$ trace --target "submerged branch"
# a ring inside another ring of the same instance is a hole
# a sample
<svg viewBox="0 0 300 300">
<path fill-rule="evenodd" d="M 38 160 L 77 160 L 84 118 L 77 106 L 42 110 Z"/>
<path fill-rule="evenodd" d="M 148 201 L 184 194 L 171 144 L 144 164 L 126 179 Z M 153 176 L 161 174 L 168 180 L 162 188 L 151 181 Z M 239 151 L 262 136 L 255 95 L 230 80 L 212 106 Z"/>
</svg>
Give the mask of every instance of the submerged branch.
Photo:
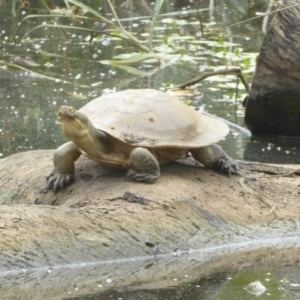
<svg viewBox="0 0 300 300">
<path fill-rule="evenodd" d="M 273 12 L 268 12 L 264 14 L 242 21 L 232 24 L 224 26 L 223 28 L 227 28 L 242 24 L 259 18 L 265 17 L 265 16 L 273 14 L 278 12 L 283 11 L 287 9 L 295 7 L 300 5 L 300 3 L 298 3 L 293 5 L 292 5 L 282 8 L 272 11 Z"/>
<path fill-rule="evenodd" d="M 193 79 L 181 84 L 176 86 L 175 88 L 181 88 L 183 89 L 205 79 L 206 78 L 217 75 L 221 75 L 236 74 L 241 80 L 244 85 L 244 86 L 248 94 L 250 89 L 250 88 L 249 84 L 243 74 L 241 69 L 239 68 L 230 68 L 232 69 L 227 69 L 223 70 L 208 72 L 202 74 Z"/>
<path fill-rule="evenodd" d="M 12 41 L 16 41 L 16 37 L 19 30 L 25 20 L 33 18 L 50 18 L 54 19 L 58 17 L 70 18 L 74 18 L 74 15 L 67 16 L 53 15 L 29 15 L 25 17 L 24 17 L 19 24 L 12 38 L 11 39 Z M 91 20 L 93 19 L 83 16 L 76 16 L 76 18 L 87 20 Z M 43 24 L 43 26 L 49 25 L 47 26 L 55 25 L 56 27 L 58 26 L 62 26 L 64 25 L 52 24 Z M 31 31 L 33 31 L 32 29 Z"/>
<path fill-rule="evenodd" d="M 199 22 L 200 29 L 202 38 L 204 37 L 204 28 L 201 14 L 200 10 L 198 6 L 197 2 L 194 2 L 194 4 L 196 8 L 198 18 Z"/>
<path fill-rule="evenodd" d="M 156 1 L 155 6 L 154 12 L 152 17 L 150 30 L 149 35 L 149 40 L 150 50 L 153 51 L 153 38 L 154 26 L 160 11 L 162 6 L 164 2 L 164 0 L 159 0 L 161 1 Z"/>
<path fill-rule="evenodd" d="M 40 78 L 47 79 L 55 81 L 59 80 L 61 80 L 56 77 L 52 77 L 36 72 L 33 71 L 18 65 L 10 63 L 8 63 L 4 61 L 0 61 L 0 65 L 5 66 L 8 68 L 21 71 L 26 72 L 31 75 L 35 77 Z"/>
<path fill-rule="evenodd" d="M 108 0 L 108 3 L 116 20 L 117 21 L 119 30 L 134 43 L 136 44 L 145 51 L 148 52 L 149 52 L 149 48 L 146 46 L 142 44 L 144 43 L 140 41 L 136 38 L 129 32 L 126 30 L 125 29 L 121 23 L 120 20 L 117 15 L 111 2 Z"/>
</svg>

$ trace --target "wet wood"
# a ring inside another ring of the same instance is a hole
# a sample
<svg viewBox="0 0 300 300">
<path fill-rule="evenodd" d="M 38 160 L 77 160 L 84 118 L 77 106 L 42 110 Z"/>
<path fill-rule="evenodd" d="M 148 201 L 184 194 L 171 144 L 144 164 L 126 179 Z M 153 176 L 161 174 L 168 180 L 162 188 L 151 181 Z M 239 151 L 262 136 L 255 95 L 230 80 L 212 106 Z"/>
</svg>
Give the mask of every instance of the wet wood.
<svg viewBox="0 0 300 300">
<path fill-rule="evenodd" d="M 173 163 L 162 168 L 161 177 L 153 184 L 130 183 L 124 180 L 125 172 L 104 167 L 82 156 L 76 163 L 76 181 L 64 191 L 56 193 L 46 188 L 46 175 L 52 167 L 52 151 L 32 151 L 13 155 L 0 161 L 0 198 L 2 202 L 0 209 L 0 271 L 19 270 L 26 268 L 45 267 L 83 262 L 101 261 L 144 256 L 150 257 L 154 254 L 171 253 L 178 250 L 197 249 L 227 243 L 259 238 L 291 234 L 296 230 L 299 220 L 300 210 L 299 193 L 300 179 L 294 173 L 287 177 L 277 176 L 272 177 L 257 172 L 259 166 L 255 165 L 256 171 L 252 171 L 253 165 L 242 164 L 241 175 L 229 177 L 204 168 L 190 161 L 188 165 Z M 270 208 L 253 194 L 246 191 L 239 182 L 241 178 L 249 176 L 253 179 L 246 181 L 247 186 L 260 195 L 270 199 L 276 204 L 276 215 L 270 213 Z M 268 166 L 269 171 L 279 172 L 278 167 Z M 292 170 L 280 166 L 282 172 Z"/>
<path fill-rule="evenodd" d="M 273 19 L 264 39 L 258 58 L 255 72 L 249 96 L 247 100 L 245 120 L 247 126 L 254 135 L 264 135 L 262 134 L 281 136 L 300 136 L 300 87 L 299 83 L 300 69 L 300 49 L 299 45 L 300 37 L 300 29 L 299 25 L 300 11 L 300 5 L 296 6 L 298 0 L 283 0 L 283 7 L 294 6 L 288 9 L 278 12 Z"/>
</svg>

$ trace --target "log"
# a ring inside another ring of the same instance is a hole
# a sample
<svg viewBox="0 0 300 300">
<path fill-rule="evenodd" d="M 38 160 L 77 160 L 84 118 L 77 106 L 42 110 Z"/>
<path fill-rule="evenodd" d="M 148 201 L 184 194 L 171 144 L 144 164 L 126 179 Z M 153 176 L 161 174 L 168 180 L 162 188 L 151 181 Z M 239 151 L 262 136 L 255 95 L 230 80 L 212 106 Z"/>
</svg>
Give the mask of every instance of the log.
<svg viewBox="0 0 300 300">
<path fill-rule="evenodd" d="M 267 237 L 278 237 L 293 234 L 299 223 L 300 202 L 298 202 L 300 181 L 297 175 L 291 173 L 289 177 L 263 175 L 259 173 L 257 167 L 255 172 L 251 171 L 252 166 L 241 165 L 243 169 L 240 175 L 229 177 L 192 163 L 184 164 L 176 162 L 163 167 L 160 178 L 154 184 L 133 183 L 124 181 L 125 172 L 104 167 L 82 156 L 76 163 L 76 178 L 74 183 L 63 191 L 55 193 L 51 190 L 47 191 L 45 176 L 52 167 L 53 150 L 45 150 L 19 153 L 0 160 L 0 198 L 2 202 L 0 209 L 0 272 L 19 271 L 23 269 L 47 268 L 56 266 L 143 257 L 152 257 L 158 254 L 169 254 L 190 249 L 199 249 L 229 243 Z M 245 176 L 249 179 L 244 182 L 249 187 L 274 202 L 276 209 L 271 213 L 270 207 L 253 194 L 244 189 L 239 181 Z M 268 167 L 284 173 L 286 169 L 282 166 Z"/>
<path fill-rule="evenodd" d="M 268 135 L 298 137 L 300 136 L 300 86 L 299 82 L 300 74 L 300 49 L 299 45 L 300 35 L 299 19 L 300 17 L 300 4 L 276 13 L 267 32 L 260 50 L 250 92 L 246 105 L 245 123 L 253 135 Z M 283 0 L 283 7 L 299 4 L 297 0 Z"/>
</svg>

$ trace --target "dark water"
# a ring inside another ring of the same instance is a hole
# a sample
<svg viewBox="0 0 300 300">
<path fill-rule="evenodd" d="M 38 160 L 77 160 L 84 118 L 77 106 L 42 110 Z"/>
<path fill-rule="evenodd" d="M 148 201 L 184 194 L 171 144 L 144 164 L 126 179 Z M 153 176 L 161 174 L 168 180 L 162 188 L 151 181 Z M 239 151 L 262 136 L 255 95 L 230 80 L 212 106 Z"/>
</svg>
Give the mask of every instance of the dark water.
<svg viewBox="0 0 300 300">
<path fill-rule="evenodd" d="M 192 3 L 185 1 L 165 1 L 153 30 L 153 47 L 161 57 L 161 61 L 149 60 L 123 64 L 108 64 L 113 60 L 123 59 L 142 52 L 141 48 L 130 42 L 115 36 L 109 36 L 113 29 L 108 25 L 99 25 L 103 32 L 90 42 L 90 32 L 64 29 L 68 38 L 57 28 L 35 27 L 52 22 L 46 18 L 29 18 L 23 21 L 16 34 L 19 23 L 24 17 L 33 14 L 46 14 L 38 0 L 35 9 L 28 7 L 20 7 L 21 3 L 13 5 L 14 1 L 0 1 L 0 49 L 1 53 L 0 86 L 0 156 L 5 157 L 13 153 L 35 149 L 44 149 L 55 148 L 65 141 L 56 118 L 56 113 L 61 104 L 67 104 L 78 108 L 91 99 L 101 95 L 107 89 L 123 90 L 129 88 L 149 88 L 164 89 L 171 84 L 176 85 L 191 79 L 204 72 L 234 67 L 241 67 L 249 81 L 254 71 L 256 57 L 264 35 L 262 31 L 263 18 L 224 29 L 224 26 L 248 19 L 267 9 L 268 1 L 203 1 Z M 232 75 L 211 77 L 197 84 L 190 95 L 182 96 L 182 100 L 189 101 L 196 106 L 202 106 L 207 111 L 243 127 L 243 110 L 242 102 L 246 94 L 244 87 L 240 84 L 236 101 L 235 96 L 236 77 Z M 265 162 L 298 163 L 300 159 L 298 149 L 299 141 L 267 138 L 254 139 L 233 129 L 228 137 L 220 143 L 230 155 L 237 159 L 256 160 Z M 137 38 L 144 41 L 149 41 L 149 18 L 154 7 L 154 2 L 146 1 L 119 1 L 116 10 L 125 29 L 134 33 Z M 60 18 L 58 22 L 63 25 L 71 24 L 76 27 L 95 28 L 95 20 L 89 21 Z M 105 1 L 99 12 L 109 19 L 113 17 L 110 9 Z M 34 67 L 22 63 L 19 58 L 32 60 L 41 66 Z M 196 7 L 200 9 L 204 32 L 202 36 Z M 8 62 L 28 69 L 27 72 L 7 66 Z M 98 1 L 87 1 L 96 11 L 99 6 Z M 63 8 L 63 0 L 55 2 Z M 15 10 L 15 18 L 11 11 Z M 25 35 L 31 30 L 31 34 Z"/>
</svg>

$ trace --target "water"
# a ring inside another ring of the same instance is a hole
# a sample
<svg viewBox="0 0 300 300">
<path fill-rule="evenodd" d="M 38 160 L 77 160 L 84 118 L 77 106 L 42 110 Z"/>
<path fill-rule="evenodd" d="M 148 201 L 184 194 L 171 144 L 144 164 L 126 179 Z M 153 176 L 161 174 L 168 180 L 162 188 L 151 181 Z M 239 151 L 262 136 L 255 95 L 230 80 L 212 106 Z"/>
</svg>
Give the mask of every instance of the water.
<svg viewBox="0 0 300 300">
<path fill-rule="evenodd" d="M 180 84 L 204 72 L 233 67 L 241 67 L 246 76 L 250 81 L 255 65 L 255 59 L 258 52 L 264 35 L 262 31 L 262 19 L 223 29 L 224 25 L 244 20 L 266 10 L 268 1 L 237 1 L 201 1 L 200 6 L 204 30 L 204 37 L 202 37 L 196 7 L 188 1 L 166 1 L 161 11 L 163 16 L 158 18 L 153 30 L 153 46 L 163 61 L 149 60 L 125 64 L 107 63 L 109 61 L 140 54 L 142 49 L 130 42 L 111 35 L 111 27 L 101 23 L 97 25 L 103 33 L 96 36 L 90 44 L 91 33 L 85 31 L 64 29 L 69 39 L 57 28 L 43 27 L 33 30 L 37 26 L 52 22 L 46 18 L 29 18 L 22 23 L 15 37 L 16 43 L 11 42 L 20 20 L 33 13 L 44 14 L 41 6 L 36 5 L 39 9 L 21 8 L 16 11 L 16 17 L 12 18 L 12 4 L 9 0 L 0 2 L 0 48 L 2 60 L 0 71 L 0 156 L 5 157 L 13 153 L 35 149 L 43 149 L 56 148 L 66 140 L 56 119 L 56 113 L 61 104 L 71 105 L 78 108 L 89 100 L 101 95 L 105 89 L 149 88 L 164 89 L 170 85 Z M 190 95 L 179 97 L 185 101 L 189 101 L 192 105 L 204 107 L 206 111 L 244 127 L 242 102 L 246 94 L 244 87 L 240 84 L 236 101 L 235 94 L 236 77 L 232 75 L 211 77 L 197 84 Z M 220 143 L 229 154 L 236 159 L 257 160 L 265 162 L 298 163 L 300 158 L 297 149 L 299 142 L 294 140 L 263 138 L 253 139 L 233 129 L 230 135 Z M 125 29 L 133 32 L 138 39 L 148 41 L 150 16 L 154 3 L 135 4 L 123 1 L 118 8 L 118 14 Z M 68 20 L 61 18 L 59 22 L 64 25 L 71 24 L 76 27 L 95 28 L 94 21 Z M 106 18 L 113 18 L 110 10 L 105 4 L 100 11 Z M 30 66 L 21 59 L 31 59 L 40 65 L 35 67 Z M 29 70 L 28 72 L 9 67 L 7 63 L 15 64 Z M 43 79 L 35 73 L 48 77 Z M 32 34 L 24 36 L 32 29 Z"/>
<path fill-rule="evenodd" d="M 114 299 L 139 300 L 144 299 L 159 300 L 178 299 L 185 300 L 202 299 L 241 300 L 253 299 L 257 297 L 244 289 L 251 282 L 259 281 L 266 287 L 266 291 L 258 298 L 277 300 L 286 299 L 293 300 L 299 299 L 300 293 L 299 261 L 300 257 L 299 237 L 292 237 L 252 241 L 179 253 L 175 255 L 170 254 L 107 262 L 85 264 L 28 270 L 22 270 L 0 274 L 1 284 L 1 296 L 5 299 L 99 299 L 103 300 Z"/>
</svg>

